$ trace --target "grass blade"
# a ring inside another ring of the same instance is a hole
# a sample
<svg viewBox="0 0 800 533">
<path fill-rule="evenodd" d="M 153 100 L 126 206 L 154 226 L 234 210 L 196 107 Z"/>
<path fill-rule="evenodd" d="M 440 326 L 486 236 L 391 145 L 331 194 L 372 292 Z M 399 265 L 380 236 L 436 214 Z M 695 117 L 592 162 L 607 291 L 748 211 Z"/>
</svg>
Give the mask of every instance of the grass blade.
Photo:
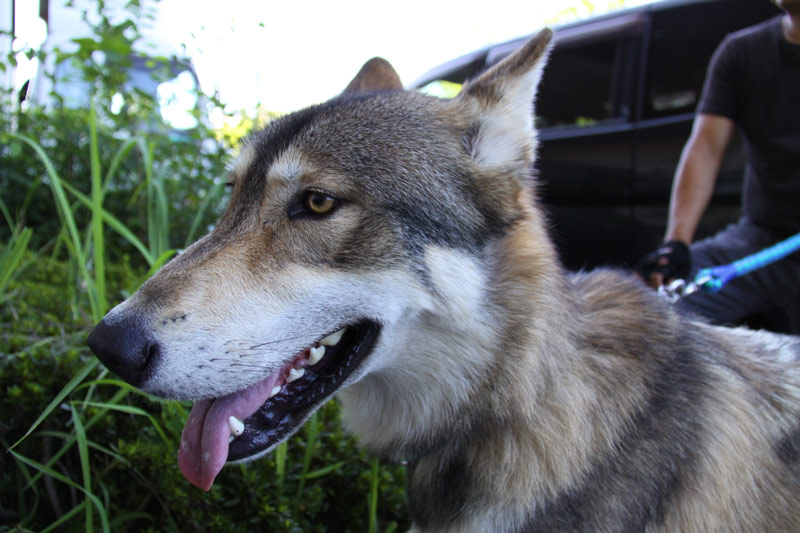
<svg viewBox="0 0 800 533">
<path fill-rule="evenodd" d="M 0 258 L 0 302 L 2 302 L 6 286 L 11 280 L 18 270 L 31 239 L 33 232 L 32 228 L 25 228 L 17 227 L 12 234 Z"/>
<path fill-rule="evenodd" d="M 77 441 L 84 489 L 87 495 L 91 493 L 91 474 L 88 449 L 87 440 L 85 430 L 78 414 L 73 405 L 71 405 L 72 420 Z M 88 502 L 88 497 L 86 506 L 85 504 L 86 514 L 85 529 L 90 532 L 94 530 L 92 509 Z"/>
<path fill-rule="evenodd" d="M 80 270 L 81 276 L 86 284 L 92 309 L 92 316 L 99 320 L 102 316 L 93 280 L 88 273 L 85 253 L 81 243 L 80 234 L 78 230 L 74 215 L 62 184 L 63 183 L 51 160 L 38 143 L 26 135 L 17 133 L 7 133 L 11 137 L 19 139 L 32 148 L 44 166 L 50 180 L 50 184 L 59 217 L 67 231 L 74 260 Z"/>
<path fill-rule="evenodd" d="M 24 524 L 30 521 L 35 516 L 39 506 L 39 495 L 38 491 L 33 491 L 33 501 L 29 506 L 25 494 L 25 486 L 22 482 L 28 483 L 31 478 L 27 465 L 19 460 L 15 459 L 17 475 L 15 477 L 17 492 L 17 502 L 20 519 L 19 523 Z M 7 448 L 5 441 L 0 438 L 0 444 Z"/>
<path fill-rule="evenodd" d="M 10 213 L 5 203 L 0 197 L 0 212 L 4 217 L 9 228 L 13 228 L 15 225 L 13 218 Z"/>
<path fill-rule="evenodd" d="M 169 205 L 163 181 L 163 176 L 160 172 L 154 183 L 154 189 L 155 193 L 154 198 L 156 202 L 155 206 L 156 210 L 154 219 L 155 223 L 157 239 L 157 255 L 160 255 L 169 249 Z"/>
<path fill-rule="evenodd" d="M 52 412 L 86 377 L 90 373 L 96 368 L 100 361 L 95 358 L 93 358 L 84 365 L 81 369 L 56 396 L 48 405 L 24 435 L 9 448 L 10 452 L 31 434 Z"/>
<path fill-rule="evenodd" d="M 288 443 L 284 441 L 275 450 L 276 473 L 279 490 L 282 494 L 286 476 L 286 465 L 287 459 Z"/>
<path fill-rule="evenodd" d="M 166 263 L 170 258 L 176 254 L 176 250 L 165 250 L 151 266 L 149 270 L 143 279 L 143 281 L 148 279 Z"/>
<path fill-rule="evenodd" d="M 164 231 L 168 229 L 168 223 L 167 204 L 163 187 L 158 176 L 156 176 L 154 170 L 153 155 L 154 145 L 140 138 L 137 142 L 142 159 L 145 172 L 145 184 L 147 192 L 147 217 L 148 249 L 152 257 L 156 257 L 168 249 L 168 239 L 164 240 Z"/>
<path fill-rule="evenodd" d="M 79 404 L 89 407 L 95 407 L 99 409 L 104 409 L 121 412 L 134 415 L 147 417 L 161 437 L 165 444 L 169 444 L 169 440 L 164 431 L 160 427 L 153 416 L 146 411 L 140 408 L 128 405 L 122 405 L 114 403 L 82 401 Z"/>
<path fill-rule="evenodd" d="M 14 451 L 8 450 L 16 459 L 37 470 L 42 474 L 47 475 L 80 491 L 85 493 L 88 499 L 97 509 L 100 516 L 103 532 L 110 532 L 108 520 L 103 503 L 93 494 L 87 491 L 82 487 L 60 473 L 34 460 L 24 456 Z"/>
<path fill-rule="evenodd" d="M 225 187 L 225 183 L 221 181 L 215 184 L 213 188 L 209 190 L 203 199 L 195 215 L 189 232 L 184 243 L 183 247 L 186 248 L 196 239 L 195 235 L 198 230 L 202 220 L 214 200 L 220 196 Z"/>
<path fill-rule="evenodd" d="M 88 499 L 82 502 L 69 511 L 45 528 L 39 533 L 48 533 L 51 531 L 57 531 L 59 527 L 67 522 L 74 516 L 81 512 L 85 507 L 86 509 Z"/>
<path fill-rule="evenodd" d="M 128 154 L 138 141 L 138 138 L 133 138 L 125 141 L 115 154 L 111 162 L 107 171 L 105 180 L 104 180 L 102 189 L 104 194 L 107 191 L 112 178 L 116 172 L 122 161 Z"/>
<path fill-rule="evenodd" d="M 50 468 L 67 452 L 76 441 L 75 435 L 71 435 L 64 443 L 60 449 L 48 460 L 46 467 Z M 84 425 L 85 430 L 89 429 L 103 417 L 107 414 L 107 410 L 103 409 L 97 413 L 87 422 Z M 114 403 L 122 401 L 128 394 L 126 390 L 120 390 L 115 393 L 108 403 Z M 29 479 L 23 490 L 31 487 L 41 476 L 43 472 L 39 471 Z"/>
<path fill-rule="evenodd" d="M 112 450 L 97 443 L 87 439 L 86 443 L 89 448 L 100 452 L 113 458 L 122 464 L 128 466 L 130 465 L 130 461 L 126 458 L 118 454 Z M 63 440 L 67 440 L 73 436 L 71 434 L 63 432 L 50 430 L 47 430 L 37 433 L 37 436 L 44 437 L 48 436 Z"/>
<path fill-rule="evenodd" d="M 143 256 L 149 265 L 153 264 L 155 260 L 143 243 L 119 220 L 105 210 L 103 210 L 103 221 L 111 228 L 133 245 Z M 72 194 L 85 206 L 91 208 L 92 202 L 87 196 L 69 184 L 65 182 L 64 187 Z"/>
<path fill-rule="evenodd" d="M 90 139 L 91 197 L 92 201 L 91 210 L 91 227 L 94 273 L 94 286 L 97 296 L 97 302 L 99 315 L 95 317 L 96 320 L 102 317 L 107 312 L 107 300 L 105 278 L 105 258 L 103 228 L 103 183 L 101 173 L 95 107 L 92 99 L 89 112 Z"/>
<path fill-rule="evenodd" d="M 370 476 L 371 482 L 371 488 L 369 498 L 369 514 L 368 529 L 369 533 L 378 533 L 377 516 L 378 489 L 379 475 L 379 459 L 373 458 L 371 462 L 371 472 Z"/>
<path fill-rule="evenodd" d="M 299 482 L 295 498 L 295 512 L 297 512 L 297 507 L 302 500 L 302 495 L 310 468 L 311 463 L 315 449 L 317 437 L 319 433 L 319 417 L 316 411 L 308 420 L 305 425 L 306 439 L 306 444 L 301 473 L 299 478 Z"/>
<path fill-rule="evenodd" d="M 307 481 L 319 478 L 324 476 L 328 474 L 333 471 L 337 470 L 346 463 L 343 460 L 338 462 L 316 470 L 308 473 L 304 477 L 306 481 Z"/>
</svg>

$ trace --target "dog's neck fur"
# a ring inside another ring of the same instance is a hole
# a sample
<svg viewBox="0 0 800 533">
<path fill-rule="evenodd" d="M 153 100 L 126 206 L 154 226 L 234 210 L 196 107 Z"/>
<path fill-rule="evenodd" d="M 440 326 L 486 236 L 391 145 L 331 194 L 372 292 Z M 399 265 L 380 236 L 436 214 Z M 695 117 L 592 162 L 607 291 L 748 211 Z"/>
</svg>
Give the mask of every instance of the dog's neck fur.
<svg viewBox="0 0 800 533">
<path fill-rule="evenodd" d="M 594 468 L 598 450 L 612 450 L 638 413 L 634 405 L 646 404 L 652 393 L 643 376 L 635 345 L 626 353 L 609 356 L 623 359 L 622 371 L 609 372 L 603 348 L 611 337 L 638 336 L 642 330 L 650 331 L 654 346 L 662 340 L 656 326 L 667 336 L 675 333 L 676 319 L 664 309 L 645 313 L 645 296 L 632 281 L 621 285 L 611 272 L 592 277 L 569 279 L 559 263 L 550 241 L 541 234 L 544 227 L 528 193 L 519 193 L 518 205 L 523 215 L 502 238 L 488 246 L 485 254 L 492 278 L 486 282 L 494 288 L 480 308 L 491 327 L 481 330 L 454 330 L 458 322 L 446 316 L 425 316 L 417 347 L 403 346 L 404 367 L 371 374 L 342 393 L 345 423 L 364 446 L 387 459 L 408 461 L 409 506 L 415 523 L 445 529 L 450 520 L 454 531 L 460 527 L 511 530 L 523 527 L 531 517 L 556 502 Z M 610 284 L 622 287 L 615 298 L 643 308 L 640 322 L 617 320 L 610 302 L 599 299 L 597 287 Z M 609 394 L 617 417 L 599 416 L 597 388 L 612 381 L 615 390 Z M 468 357 L 472 364 L 447 365 L 448 360 Z M 448 351 L 446 339 L 464 339 Z M 439 361 L 435 368 L 422 366 L 424 361 Z M 465 501 L 473 502 L 469 510 L 460 508 Z M 547 337 L 546 332 L 559 331 L 559 335 Z M 502 507 L 504 513 L 488 513 Z"/>
<path fill-rule="evenodd" d="M 366 448 L 389 459 L 408 461 L 410 508 L 425 515 L 424 506 L 414 502 L 437 502 L 435 507 L 452 507 L 451 512 L 459 505 L 459 486 L 481 487 L 483 494 L 514 494 L 514 501 L 502 502 L 522 520 L 532 503 L 555 496 L 584 466 L 580 460 L 589 455 L 592 427 L 584 423 L 592 398 L 560 398 L 566 391 L 589 390 L 588 384 L 566 385 L 567 381 L 581 381 L 572 369 L 579 356 L 576 338 L 566 335 L 550 338 L 540 332 L 575 328 L 570 307 L 550 302 L 573 298 L 550 241 L 539 233 L 544 232 L 539 212 L 527 206 L 533 205 L 529 193 L 521 192 L 517 203 L 523 215 L 503 238 L 488 246 L 486 252 L 492 278 L 490 285 L 496 288 L 482 305 L 489 328 L 482 330 L 453 330 L 458 325 L 447 316 L 425 315 L 418 346 L 399 348 L 407 351 L 403 367 L 373 374 L 341 393 L 345 422 Z M 478 456 L 489 456 L 494 469 L 489 478 L 487 472 L 475 471 L 469 467 Z M 514 467 L 522 461 L 536 466 L 541 475 L 530 477 L 530 469 L 523 475 Z M 490 428 L 488 413 L 510 413 L 510 417 Z M 472 365 L 447 365 L 447 360 L 469 357 Z M 583 449 L 566 455 L 562 447 L 575 445 Z M 494 447 L 499 432 L 504 435 L 502 449 Z M 431 361 L 439 362 L 429 371 L 422 365 Z M 415 522 L 425 523 L 430 517 L 416 517 Z M 463 339 L 447 350 L 452 339 Z M 564 313 L 554 314 L 553 309 L 565 309 Z M 464 373 L 452 376 L 454 368 Z M 441 501 L 449 493 L 451 502 Z M 485 501 L 487 508 L 498 503 Z M 417 351 L 429 353 L 415 357 Z"/>
</svg>

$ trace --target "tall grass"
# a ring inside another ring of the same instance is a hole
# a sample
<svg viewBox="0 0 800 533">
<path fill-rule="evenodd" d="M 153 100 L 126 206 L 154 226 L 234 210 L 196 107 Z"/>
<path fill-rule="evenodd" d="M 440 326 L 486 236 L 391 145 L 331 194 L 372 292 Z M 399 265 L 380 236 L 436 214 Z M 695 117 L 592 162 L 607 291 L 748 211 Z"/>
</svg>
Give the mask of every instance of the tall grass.
<svg viewBox="0 0 800 533">
<path fill-rule="evenodd" d="M 105 174 L 101 167 L 95 110 L 92 106 L 89 115 L 89 144 L 91 192 L 89 198 L 62 178 L 45 150 L 36 140 L 19 133 L 8 133 L 35 151 L 46 173 L 61 227 L 58 241 L 65 246 L 71 263 L 78 273 L 78 283 L 88 294 L 89 315 L 92 322 L 99 322 L 109 309 L 106 279 L 106 252 L 104 238 L 105 227 L 111 228 L 135 247 L 150 267 L 149 275 L 153 273 L 175 253 L 168 245 L 169 217 L 168 206 L 162 182 L 156 175 L 152 147 L 142 138 L 134 138 L 123 143 L 115 153 Z M 146 411 L 125 404 L 126 397 L 133 391 L 128 385 L 118 381 L 106 379 L 108 372 L 104 369 L 98 371 L 99 361 L 92 357 L 49 403 L 23 436 L 8 449 L 18 464 L 28 466 L 37 473 L 29 476 L 23 490 L 30 489 L 44 474 L 66 484 L 85 495 L 83 500 L 45 530 L 54 530 L 83 511 L 86 531 L 111 531 L 106 504 L 94 493 L 99 488 L 93 480 L 90 464 L 90 450 L 114 456 L 114 452 L 89 439 L 86 431 L 111 411 L 147 417 L 163 438 L 167 440 L 153 418 Z M 147 195 L 148 245 L 144 243 L 118 219 L 104 208 L 105 195 L 122 161 L 133 148 L 138 148 L 143 162 Z M 68 397 L 79 397 L 70 401 L 72 429 L 69 433 L 49 433 L 61 441 L 61 446 L 46 463 L 40 463 L 15 451 L 16 447 L 37 430 L 41 425 Z M 4 295 L 5 287 L 19 268 L 33 231 L 17 225 L 0 258 L 0 302 Z M 73 447 L 77 447 L 83 480 L 79 483 L 54 470 L 54 464 Z M 111 384 L 120 390 L 106 402 L 95 402 L 91 400 L 97 385 Z M 79 209 L 88 209 L 90 214 L 88 226 L 81 231 L 77 222 Z M 6 222 L 14 228 L 14 223 L 6 206 L 0 203 Z M 87 407 L 93 408 L 95 414 L 87 419 Z M 204 215 L 202 210 L 196 214 L 196 222 Z M 75 393 L 84 390 L 82 397 Z M 95 521 L 95 514 L 99 519 L 99 525 Z"/>
<path fill-rule="evenodd" d="M 149 277 L 176 252 L 169 246 L 169 208 L 164 185 L 164 177 L 153 157 L 153 145 L 143 138 L 133 138 L 121 143 L 104 171 L 101 164 L 95 111 L 93 107 L 89 114 L 90 195 L 86 195 L 62 178 L 46 151 L 35 139 L 20 133 L 8 134 L 34 151 L 43 166 L 61 227 L 56 244 L 64 248 L 77 275 L 76 284 L 84 290 L 88 300 L 88 318 L 95 323 L 101 320 L 109 308 L 106 232 L 109 228 L 127 241 L 139 252 L 149 268 Z M 108 491 L 92 466 L 92 457 L 98 453 L 125 465 L 127 460 L 115 451 L 90 437 L 90 429 L 106 417 L 115 413 L 147 420 L 166 445 L 169 440 L 155 418 L 143 409 L 129 405 L 129 396 L 140 393 L 125 383 L 111 378 L 92 356 L 41 412 L 22 437 L 9 447 L 9 451 L 24 479 L 23 492 L 33 489 L 46 476 L 67 486 L 82 498 L 43 531 L 53 531 L 68 527 L 89 531 L 112 531 L 120 520 L 142 517 L 134 510 L 122 517 L 110 516 Z M 105 207 L 106 194 L 122 162 L 133 151 L 137 151 L 142 164 L 143 184 L 134 193 L 133 203 L 140 195 L 146 195 L 147 242 L 143 242 Z M 13 232 L 0 257 L 0 304 L 7 297 L 6 287 L 23 265 L 32 232 L 13 220 L 6 206 L 0 200 L 0 210 Z M 305 449 L 294 498 L 296 514 L 306 485 L 339 469 L 342 461 L 314 469 L 312 463 L 319 449 L 320 421 L 315 413 L 305 427 Z M 59 444 L 45 461 L 38 461 L 18 451 L 19 445 L 34 434 L 48 438 Z M 375 460 L 371 465 L 371 486 L 366 503 L 369 532 L 378 532 L 378 500 L 379 466 Z M 43 425 L 56 409 L 69 409 L 70 426 L 66 431 L 43 430 Z M 285 442 L 277 449 L 275 478 L 281 492 L 287 480 L 287 450 Z M 77 453 L 81 477 L 73 479 L 58 470 L 57 463 L 68 452 Z M 218 186 L 206 196 L 195 217 L 190 236 L 199 229 L 200 223 L 214 196 L 222 191 Z M 112 387 L 115 392 L 104 402 L 95 399 L 99 387 Z M 23 520 L 36 512 L 35 502 L 30 509 L 20 509 Z M 80 228 L 78 220 L 88 220 L 86 227 Z M 88 210 L 88 217 L 81 216 L 80 210 Z"/>
<path fill-rule="evenodd" d="M 11 296 L 5 292 L 8 285 L 19 271 L 32 236 L 33 230 L 29 228 L 25 228 L 21 225 L 13 222 L 4 203 L 0 199 L 0 209 L 3 213 L 12 232 L 8 242 L 0 255 L 0 305 Z"/>
<path fill-rule="evenodd" d="M 28 480 L 25 489 L 29 488 L 44 474 L 69 485 L 83 493 L 85 499 L 49 527 L 54 529 L 83 510 L 86 531 L 95 531 L 94 514 L 98 514 L 101 531 L 111 531 L 105 505 L 95 494 L 88 449 L 105 450 L 97 443 L 89 440 L 85 431 L 110 410 L 131 409 L 121 403 L 129 391 L 123 385 L 110 402 L 102 403 L 91 402 L 91 395 L 97 383 L 106 377 L 106 371 L 102 369 L 97 380 L 87 381 L 89 375 L 97 369 L 99 360 L 91 358 L 64 387 L 41 413 L 28 430 L 9 450 L 17 461 L 38 472 Z M 90 315 L 92 322 L 99 322 L 108 310 L 104 232 L 106 224 L 119 233 L 140 251 L 148 265 L 155 268 L 168 257 L 161 241 L 157 247 L 145 247 L 131 231 L 104 209 L 103 202 L 107 187 L 123 158 L 138 141 L 128 141 L 118 149 L 104 179 L 100 162 L 96 117 L 93 106 L 89 114 L 91 179 L 91 194 L 88 199 L 62 178 L 42 146 L 35 140 L 23 134 L 14 133 L 8 134 L 28 145 L 36 154 L 44 167 L 62 229 L 59 239 L 65 245 L 71 262 L 79 274 L 79 281 L 88 295 Z M 15 451 L 16 447 L 33 433 L 61 403 L 81 385 L 88 385 L 83 400 L 71 401 L 69 405 L 72 415 L 72 431 L 61 438 L 61 447 L 46 464 L 41 464 Z M 82 480 L 81 485 L 52 469 L 55 461 L 74 446 L 77 446 L 81 466 Z M 6 270 L 18 265 L 21 252 L 31 235 L 23 229 L 3 254 L 3 268 L 0 283 L 9 276 Z M 89 227 L 82 231 L 78 227 L 76 211 L 84 205 L 91 213 Z M 98 413 L 85 422 L 86 408 L 90 405 L 97 409 Z M 166 212 L 159 209 L 151 218 L 158 223 L 158 217 L 168 218 Z M 151 153 L 144 152 L 143 157 L 147 167 L 152 165 Z M 68 193 L 78 200 L 76 204 L 70 201 Z"/>
</svg>

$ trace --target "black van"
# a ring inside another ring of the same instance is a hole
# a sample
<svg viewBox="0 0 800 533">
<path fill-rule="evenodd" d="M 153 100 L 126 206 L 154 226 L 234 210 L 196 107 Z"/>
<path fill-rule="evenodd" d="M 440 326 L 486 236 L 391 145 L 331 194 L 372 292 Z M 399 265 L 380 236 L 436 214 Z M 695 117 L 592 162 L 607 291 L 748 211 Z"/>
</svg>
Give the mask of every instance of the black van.
<svg viewBox="0 0 800 533">
<path fill-rule="evenodd" d="M 687 140 L 711 55 L 726 34 L 780 14 L 779 10 L 767 0 L 667 0 L 555 28 L 555 46 L 540 86 L 536 111 L 540 143 L 537 166 L 540 179 L 539 192 L 549 211 L 553 235 L 565 265 L 572 269 L 605 265 L 632 266 L 659 243 L 665 228 L 672 179 L 683 145 Z M 735 139 L 724 160 L 714 197 L 698 231 L 698 238 L 711 234 L 738 218 L 744 155 L 741 142 Z M 522 38 L 478 50 L 436 67 L 414 82 L 411 87 L 431 92 L 442 85 L 460 84 L 503 58 L 527 40 Z"/>
</svg>

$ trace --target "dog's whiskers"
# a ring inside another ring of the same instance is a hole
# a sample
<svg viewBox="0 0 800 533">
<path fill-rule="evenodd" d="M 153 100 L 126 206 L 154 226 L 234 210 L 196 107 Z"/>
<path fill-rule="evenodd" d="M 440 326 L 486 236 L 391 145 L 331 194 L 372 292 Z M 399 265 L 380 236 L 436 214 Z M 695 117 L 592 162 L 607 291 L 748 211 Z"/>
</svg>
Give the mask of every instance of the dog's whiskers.
<svg viewBox="0 0 800 533">
<path fill-rule="evenodd" d="M 298 335 L 296 336 L 289 336 L 267 341 L 260 342 L 249 339 L 231 339 L 222 343 L 226 348 L 233 346 L 234 350 L 228 350 L 224 353 L 238 353 L 248 355 L 252 355 L 246 352 L 252 352 L 259 353 L 265 351 L 271 347 L 285 343 L 293 343 L 306 337 Z"/>
</svg>

